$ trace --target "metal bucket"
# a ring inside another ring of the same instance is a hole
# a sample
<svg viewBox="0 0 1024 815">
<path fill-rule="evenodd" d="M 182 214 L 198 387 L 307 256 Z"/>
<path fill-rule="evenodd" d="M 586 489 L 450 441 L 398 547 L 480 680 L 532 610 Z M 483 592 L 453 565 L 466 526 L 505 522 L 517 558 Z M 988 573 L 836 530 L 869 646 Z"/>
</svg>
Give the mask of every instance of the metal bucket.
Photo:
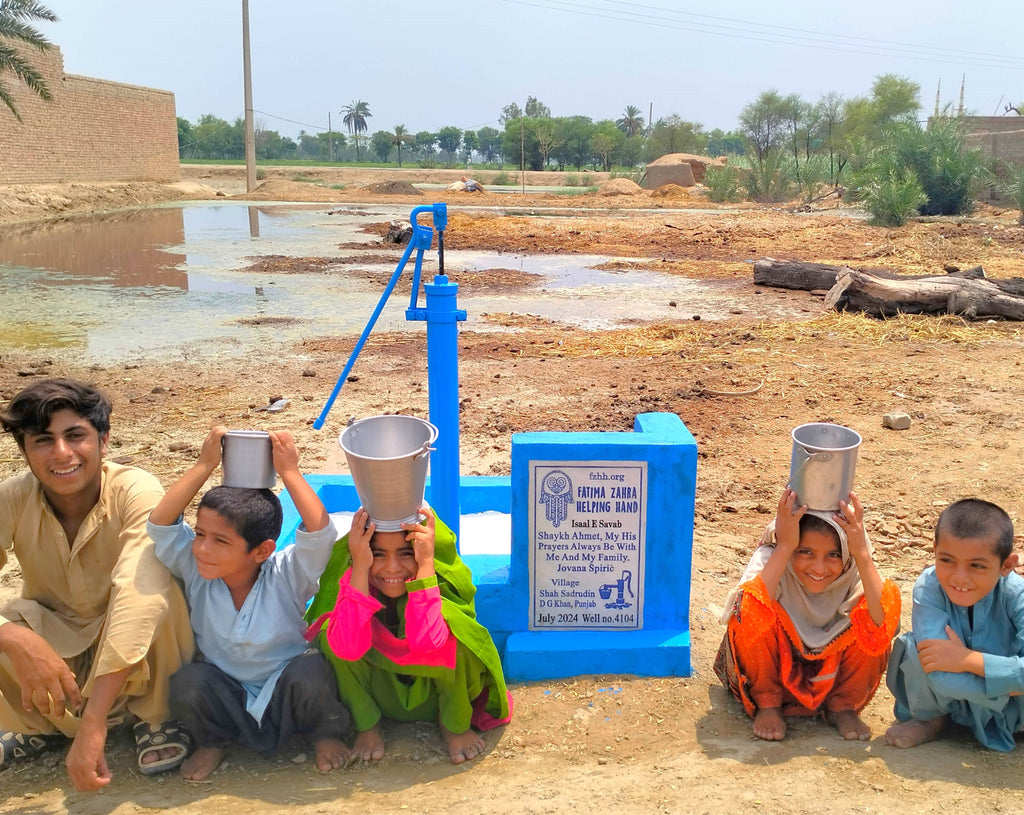
<svg viewBox="0 0 1024 815">
<path fill-rule="evenodd" d="M 798 503 L 819 511 L 832 511 L 839 509 L 839 501 L 846 501 L 853 486 L 858 450 L 862 440 L 858 433 L 844 426 L 825 423 L 811 423 L 799 426 L 792 431 L 793 441 L 789 485 L 797 494 Z"/>
<path fill-rule="evenodd" d="M 226 432 L 222 438 L 222 482 L 223 486 L 257 489 L 272 489 L 276 483 L 276 475 L 273 462 L 271 441 L 268 433 L 264 431 L 246 430 L 231 430 Z"/>
<path fill-rule="evenodd" d="M 423 502 L 425 482 L 429 466 L 429 455 L 438 434 L 437 428 L 429 422 L 412 416 L 386 415 L 358 420 L 344 430 L 339 438 L 360 501 L 379 531 L 401 531 L 401 523 L 418 523 L 418 511 Z"/>
</svg>

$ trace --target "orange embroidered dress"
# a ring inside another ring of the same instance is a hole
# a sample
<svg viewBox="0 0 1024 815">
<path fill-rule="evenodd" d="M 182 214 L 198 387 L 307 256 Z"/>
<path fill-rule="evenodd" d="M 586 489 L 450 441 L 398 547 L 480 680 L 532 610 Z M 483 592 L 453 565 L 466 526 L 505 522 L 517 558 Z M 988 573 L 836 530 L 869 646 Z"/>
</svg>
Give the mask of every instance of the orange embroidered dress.
<svg viewBox="0 0 1024 815">
<path fill-rule="evenodd" d="M 871 619 L 855 565 L 841 535 L 846 587 L 838 586 L 834 605 L 821 626 L 809 621 L 806 607 L 801 605 L 799 583 L 783 580 L 775 598 L 770 597 L 759 573 L 773 548 L 768 542 L 757 548 L 739 586 L 730 596 L 731 603 L 722 619 L 728 627 L 714 664 L 716 674 L 752 717 L 758 709 L 781 707 L 783 715 L 815 715 L 827 711 L 862 710 L 876 692 L 887 664 L 891 643 L 899 625 L 901 603 L 899 590 L 892 581 L 884 581 L 882 590 L 883 624 L 878 626 Z M 772 541 L 773 527 L 769 527 L 764 541 Z"/>
</svg>

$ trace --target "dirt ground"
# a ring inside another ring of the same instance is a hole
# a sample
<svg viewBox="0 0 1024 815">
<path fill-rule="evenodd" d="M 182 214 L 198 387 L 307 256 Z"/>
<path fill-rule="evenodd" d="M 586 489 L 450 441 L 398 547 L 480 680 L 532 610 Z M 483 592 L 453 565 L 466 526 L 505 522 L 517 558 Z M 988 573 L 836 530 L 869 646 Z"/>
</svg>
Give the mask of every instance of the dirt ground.
<svg viewBox="0 0 1024 815">
<path fill-rule="evenodd" d="M 678 320 L 588 333 L 521 314 L 494 315 L 488 328 L 460 332 L 463 473 L 508 473 L 512 433 L 539 430 L 630 430 L 638 412 L 678 412 L 697 440 L 699 453 L 691 609 L 693 676 L 682 678 L 588 677 L 515 685 L 516 713 L 512 725 L 486 736 L 488 754 L 468 766 L 450 766 L 432 726 L 390 727 L 390 753 L 381 763 L 319 775 L 304 744 L 270 760 L 237 750 L 206 783 L 186 783 L 174 774 L 150 780 L 137 775 L 127 735 L 113 737 L 110 754 L 115 780 L 101 795 L 69 790 L 59 754 L 0 772 L 0 813 L 218 813 L 335 812 L 341 807 L 374 815 L 408 809 L 423 812 L 546 813 L 607 810 L 623 813 L 802 813 L 823 808 L 832 813 L 1023 812 L 1024 792 L 1019 755 L 986 752 L 962 732 L 905 753 L 886 746 L 881 735 L 891 718 L 891 698 L 883 687 L 864 714 L 875 734 L 868 742 L 846 743 L 821 721 L 796 721 L 784 743 L 753 739 L 749 720 L 714 680 L 710 665 L 722 634 L 719 606 L 768 520 L 788 473 L 791 428 L 812 420 L 842 423 L 863 434 L 856 479 L 881 571 L 901 585 L 908 619 L 910 587 L 929 559 L 930 533 L 940 508 L 956 498 L 977 494 L 1005 506 L 1024 532 L 1024 490 L 1021 480 L 1024 331 L 1016 324 L 924 317 L 880 321 L 822 311 L 821 298 L 807 293 L 756 292 L 749 261 L 768 256 L 923 272 L 982 264 L 991 276 L 1024 276 L 1024 228 L 1015 225 L 1017 211 L 984 210 L 973 218 L 914 223 L 895 231 L 871 227 L 845 210 L 718 209 L 690 193 L 677 200 L 643 194 L 609 202 L 597 195 L 519 199 L 527 207 L 572 206 L 571 218 L 460 209 L 467 196 L 443 196 L 453 207 L 447 241 L 454 248 L 611 255 L 621 270 L 652 268 L 695 279 L 731 281 L 744 303 L 764 298 L 769 310 L 798 316 L 764 320 L 763 309 L 737 308 L 726 320 L 708 321 L 680 302 Z M 58 356 L 0 348 L 0 401 L 39 375 L 70 375 L 98 383 L 116 403 L 110 457 L 147 468 L 167 483 L 189 466 L 209 425 L 288 428 L 297 436 L 304 465 L 311 471 L 337 471 L 336 436 L 347 417 L 387 412 L 427 413 L 425 349 L 416 337 L 373 334 L 324 431 L 310 427 L 352 346 L 352 337 L 277 348 L 272 365 L 261 357 L 219 360 L 216 364 L 147 362 L 104 366 L 67 364 Z M 110 205 L 65 190 L 64 217 Z M 238 171 L 196 179 L 208 189 L 238 193 Z M 0 477 L 21 468 L 15 445 L 0 440 Z M 908 431 L 884 430 L 881 415 L 898 409 L 913 417 Z M 17 591 L 19 573 L 13 564 L 0 573 L 0 593 Z M 279 395 L 293 400 L 278 417 L 254 411 Z M 511 207 L 510 195 L 472 196 L 472 204 Z M 342 200 L 376 202 L 351 187 L 331 193 Z M 0 189 L 0 219 L 11 210 L 10 194 Z M 386 252 L 368 235 L 367 255 Z M 307 268 L 317 259 L 281 259 Z M 139 200 L 170 193 L 138 190 Z"/>
</svg>

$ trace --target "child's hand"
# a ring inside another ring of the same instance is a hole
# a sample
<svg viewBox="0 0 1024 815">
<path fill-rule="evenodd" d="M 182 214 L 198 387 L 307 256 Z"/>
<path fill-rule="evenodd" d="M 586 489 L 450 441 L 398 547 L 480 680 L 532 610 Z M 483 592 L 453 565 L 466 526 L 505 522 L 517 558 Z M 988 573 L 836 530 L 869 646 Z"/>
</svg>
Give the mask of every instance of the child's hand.
<svg viewBox="0 0 1024 815">
<path fill-rule="evenodd" d="M 927 673 L 938 671 L 951 672 L 968 672 L 966 665 L 966 659 L 973 652 L 965 647 L 953 629 L 948 625 L 944 628 L 949 639 L 934 639 L 924 640 L 918 643 L 918 652 L 923 670 Z"/>
<path fill-rule="evenodd" d="M 274 469 L 281 476 L 289 472 L 298 472 L 298 453 L 293 436 L 287 430 L 273 430 L 268 433 L 271 441 Z"/>
<path fill-rule="evenodd" d="M 778 547 L 784 550 L 795 551 L 799 544 L 800 535 L 799 526 L 800 520 L 807 511 L 807 505 L 796 506 L 797 495 L 794 490 L 787 488 L 782 495 L 778 503 L 775 528 L 775 534 Z"/>
<path fill-rule="evenodd" d="M 361 507 L 358 511 L 354 514 L 348 540 L 349 551 L 352 563 L 353 576 L 357 575 L 365 579 L 369 573 L 373 560 L 373 555 L 370 543 L 373 534 L 376 528 L 374 523 L 370 520 L 367 511 Z"/>
<path fill-rule="evenodd" d="M 402 524 L 402 528 L 408 532 L 406 539 L 412 544 L 417 565 L 417 580 L 432 576 L 436 573 L 434 566 L 436 517 L 430 507 L 425 504 L 419 508 L 420 514 L 427 516 L 423 524 Z"/>
<path fill-rule="evenodd" d="M 869 555 L 866 531 L 864 526 L 863 507 L 856 493 L 850 491 L 849 496 L 849 503 L 839 501 L 839 511 L 833 514 L 833 518 L 846 534 L 848 547 L 851 555 L 856 559 Z"/>
<path fill-rule="evenodd" d="M 206 468 L 209 473 L 213 472 L 221 462 L 222 454 L 222 442 L 223 436 L 229 431 L 225 426 L 219 425 L 211 428 L 210 432 L 204 440 L 196 463 Z"/>
</svg>

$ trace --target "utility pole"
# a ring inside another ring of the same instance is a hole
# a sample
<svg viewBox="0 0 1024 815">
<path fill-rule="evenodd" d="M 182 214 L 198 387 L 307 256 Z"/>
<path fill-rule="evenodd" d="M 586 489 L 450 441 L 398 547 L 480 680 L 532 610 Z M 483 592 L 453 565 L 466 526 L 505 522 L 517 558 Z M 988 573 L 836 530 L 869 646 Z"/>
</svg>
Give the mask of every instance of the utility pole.
<svg viewBox="0 0 1024 815">
<path fill-rule="evenodd" d="M 249 15 L 248 0 L 242 0 L 243 56 L 244 102 L 244 132 L 246 171 L 246 186 L 247 192 L 252 192 L 256 186 L 255 148 L 251 72 L 249 29 Z"/>
<path fill-rule="evenodd" d="M 331 121 L 331 114 L 328 110 L 328 120 L 329 128 L 328 126 L 329 146 L 329 161 L 332 162 L 334 161 L 333 147 L 333 131 Z"/>
</svg>

